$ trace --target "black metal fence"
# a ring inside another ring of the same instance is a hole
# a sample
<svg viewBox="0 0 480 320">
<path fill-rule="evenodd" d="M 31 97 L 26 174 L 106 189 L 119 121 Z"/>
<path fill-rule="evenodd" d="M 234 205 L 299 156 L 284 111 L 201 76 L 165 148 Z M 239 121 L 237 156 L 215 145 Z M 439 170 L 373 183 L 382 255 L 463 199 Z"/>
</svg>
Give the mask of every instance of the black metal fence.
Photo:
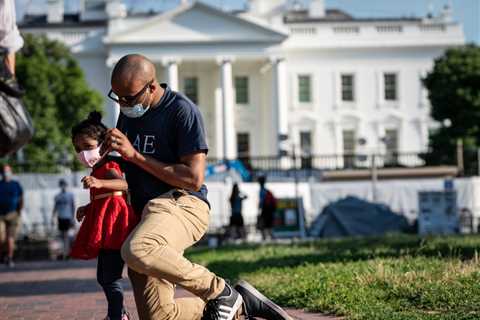
<svg viewBox="0 0 480 320">
<path fill-rule="evenodd" d="M 258 172 L 280 173 L 284 174 L 293 171 L 299 171 L 306 175 L 313 175 L 317 172 L 325 171 L 369 169 L 374 165 L 378 168 L 420 168 L 428 165 L 427 161 L 428 157 L 428 153 L 391 153 L 389 154 L 359 154 L 325 155 L 300 156 L 296 157 L 290 156 L 283 156 L 243 157 L 238 159 L 244 164 L 245 168 L 254 174 Z M 18 161 L 12 159 L 2 161 L 9 163 L 17 173 L 57 173 L 71 170 L 74 171 L 82 170 L 82 166 L 77 162 L 73 161 L 67 162 L 42 162 Z M 435 163 L 439 165 L 458 166 L 461 170 L 462 175 L 468 176 L 479 175 L 479 152 L 476 150 L 465 150 L 463 153 L 463 160 L 460 164 L 455 155 L 451 155 L 442 159 L 441 163 Z M 224 159 L 217 159 L 209 157 L 206 162 L 211 165 L 221 163 Z"/>
<path fill-rule="evenodd" d="M 410 168 L 423 167 L 427 165 L 425 159 L 427 154 L 417 153 L 391 153 L 389 154 L 354 154 L 332 155 L 318 155 L 294 157 L 290 156 L 279 157 L 275 156 L 255 157 L 245 157 L 240 159 L 247 168 L 251 170 L 287 170 L 298 169 L 329 170 L 348 170 L 365 169 L 370 168 L 374 165 L 380 168 Z M 209 164 L 219 163 L 223 159 L 208 158 Z M 456 160 L 452 159 L 442 165 L 457 165 Z M 474 160 L 469 158 L 469 161 Z"/>
</svg>

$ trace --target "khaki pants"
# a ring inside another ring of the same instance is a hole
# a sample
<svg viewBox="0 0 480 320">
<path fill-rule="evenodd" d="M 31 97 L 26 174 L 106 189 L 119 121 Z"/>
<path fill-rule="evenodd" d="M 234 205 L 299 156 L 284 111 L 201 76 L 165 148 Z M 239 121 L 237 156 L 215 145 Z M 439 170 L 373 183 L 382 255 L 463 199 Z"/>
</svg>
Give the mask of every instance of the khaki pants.
<svg viewBox="0 0 480 320">
<path fill-rule="evenodd" d="M 225 285 L 225 281 L 209 271 L 204 267 L 188 261 L 183 255 L 183 251 L 194 244 L 203 236 L 207 229 L 209 217 L 209 209 L 207 204 L 203 201 L 182 191 L 174 190 L 152 200 L 145 206 L 140 223 L 132 232 L 125 242 L 121 251 L 123 259 L 129 267 L 129 276 L 131 280 L 138 312 L 140 319 L 171 320 L 199 320 L 202 316 L 205 301 L 214 298 L 220 294 Z M 174 290 L 176 283 L 194 294 L 199 298 L 190 298 L 174 299 Z M 173 197 L 174 191 L 183 193 L 180 197 Z"/>
<path fill-rule="evenodd" d="M 18 212 L 17 211 L 13 211 L 5 215 L 0 215 L 0 243 L 6 241 L 8 236 L 9 237 L 16 238 L 16 236 L 20 220 L 20 216 Z"/>
</svg>

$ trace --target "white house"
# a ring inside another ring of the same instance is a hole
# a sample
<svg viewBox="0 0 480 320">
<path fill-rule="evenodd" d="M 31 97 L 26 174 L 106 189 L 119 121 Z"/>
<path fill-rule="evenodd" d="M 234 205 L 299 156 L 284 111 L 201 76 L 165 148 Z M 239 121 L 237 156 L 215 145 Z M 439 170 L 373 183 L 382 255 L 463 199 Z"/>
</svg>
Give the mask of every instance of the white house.
<svg viewBox="0 0 480 320">
<path fill-rule="evenodd" d="M 324 8 L 324 0 L 312 0 L 308 8 L 287 5 L 288 0 L 251 0 L 247 12 L 227 12 L 196 1 L 183 0 L 175 9 L 159 13 L 129 14 L 120 0 L 82 0 L 79 14 L 64 14 L 62 0 L 49 0 L 46 15 L 26 15 L 20 27 L 23 32 L 44 33 L 69 45 L 85 72 L 90 85 L 106 95 L 110 88 L 109 79 L 112 67 L 119 58 L 128 53 L 142 53 L 157 64 L 159 77 L 173 88 L 185 92 L 200 108 L 205 118 L 212 158 L 277 155 L 284 144 L 280 138 L 287 136 L 303 154 L 324 155 L 339 155 L 357 152 L 379 152 L 418 153 L 426 150 L 428 143 L 428 130 L 432 125 L 426 93 L 420 80 L 432 66 L 434 60 L 448 47 L 463 45 L 465 41 L 461 25 L 452 21 L 451 8 L 445 8 L 439 16 L 420 18 L 356 18 L 343 11 Z M 113 126 L 119 109 L 106 99 L 107 122 Z"/>
</svg>

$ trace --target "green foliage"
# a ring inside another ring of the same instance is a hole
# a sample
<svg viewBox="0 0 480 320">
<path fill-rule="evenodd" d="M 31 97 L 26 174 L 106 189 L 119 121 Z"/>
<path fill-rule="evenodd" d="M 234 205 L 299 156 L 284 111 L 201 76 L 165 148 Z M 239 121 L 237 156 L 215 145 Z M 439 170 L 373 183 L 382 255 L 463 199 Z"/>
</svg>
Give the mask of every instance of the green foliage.
<svg viewBox="0 0 480 320">
<path fill-rule="evenodd" d="M 250 282 L 280 305 L 343 316 L 350 320 L 393 319 L 480 319 L 480 278 L 478 253 L 480 246 L 480 236 L 460 237 L 443 237 L 423 239 L 412 236 L 390 236 L 382 238 L 347 239 L 339 240 L 323 240 L 291 245 L 269 245 L 234 247 L 226 247 L 216 250 L 195 248 L 187 252 L 187 256 L 195 262 L 206 266 L 215 273 L 232 281 L 242 278 Z"/>
<path fill-rule="evenodd" d="M 444 163 L 453 163 L 452 159 L 455 155 L 455 147 L 457 139 L 462 139 L 465 149 L 474 149 L 480 146 L 480 47 L 470 45 L 465 47 L 450 49 L 442 56 L 435 60 L 434 68 L 423 81 L 429 92 L 429 97 L 432 107 L 432 118 L 441 123 L 446 120 L 451 122 L 451 126 L 442 126 L 431 135 L 431 148 L 432 152 L 427 161 L 433 164 Z"/>
<path fill-rule="evenodd" d="M 54 164 L 66 156 L 72 160 L 73 149 L 70 134 L 71 127 L 87 116 L 90 111 L 101 110 L 103 100 L 100 94 L 88 87 L 83 72 L 67 47 L 59 42 L 50 40 L 43 36 L 25 35 L 25 45 L 17 55 L 16 73 L 19 81 L 27 92 L 23 100 L 32 117 L 35 128 L 35 134 L 33 140 L 24 149 L 25 157 L 29 163 L 48 164 Z M 43 170 L 33 165 L 32 169 Z"/>
</svg>

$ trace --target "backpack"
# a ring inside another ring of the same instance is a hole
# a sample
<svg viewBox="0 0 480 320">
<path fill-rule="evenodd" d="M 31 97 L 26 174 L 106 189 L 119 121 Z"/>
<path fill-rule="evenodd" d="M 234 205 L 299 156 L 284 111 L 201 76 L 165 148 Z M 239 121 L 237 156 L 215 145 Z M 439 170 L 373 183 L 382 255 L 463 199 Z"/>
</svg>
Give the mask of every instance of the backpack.
<svg viewBox="0 0 480 320">
<path fill-rule="evenodd" d="M 22 102 L 22 100 L 8 95 L 3 92 L 0 92 L 0 158 L 8 155 L 17 151 L 28 142 L 30 141 L 33 136 L 34 130 L 30 116 Z"/>
<path fill-rule="evenodd" d="M 266 208 L 267 208 L 273 211 L 275 211 L 277 207 L 277 200 L 271 191 L 267 190 L 266 189 L 266 193 L 263 205 L 265 209 Z"/>
</svg>

